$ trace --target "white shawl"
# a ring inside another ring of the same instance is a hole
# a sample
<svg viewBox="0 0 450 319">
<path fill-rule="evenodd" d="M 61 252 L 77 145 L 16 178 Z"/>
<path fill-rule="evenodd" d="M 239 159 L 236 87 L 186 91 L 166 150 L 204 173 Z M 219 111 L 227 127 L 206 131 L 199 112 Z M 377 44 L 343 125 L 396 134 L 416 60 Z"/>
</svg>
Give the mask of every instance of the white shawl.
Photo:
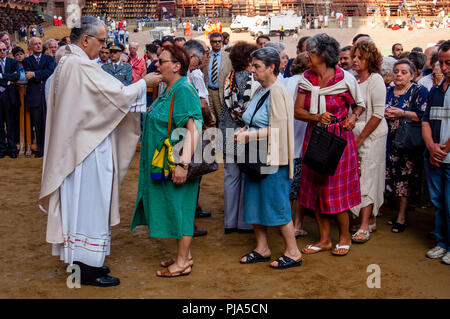
<svg viewBox="0 0 450 319">
<path fill-rule="evenodd" d="M 365 110 L 364 98 L 360 90 L 359 86 L 355 77 L 348 72 L 344 70 L 344 79 L 331 86 L 322 88 L 318 86 L 313 86 L 311 82 L 302 75 L 299 80 L 299 87 L 304 90 L 311 92 L 311 96 L 310 111 L 308 111 L 312 114 L 321 114 L 326 112 L 326 103 L 325 96 L 339 94 L 344 92 L 349 91 L 355 101 L 356 106 L 361 106 Z"/>
</svg>

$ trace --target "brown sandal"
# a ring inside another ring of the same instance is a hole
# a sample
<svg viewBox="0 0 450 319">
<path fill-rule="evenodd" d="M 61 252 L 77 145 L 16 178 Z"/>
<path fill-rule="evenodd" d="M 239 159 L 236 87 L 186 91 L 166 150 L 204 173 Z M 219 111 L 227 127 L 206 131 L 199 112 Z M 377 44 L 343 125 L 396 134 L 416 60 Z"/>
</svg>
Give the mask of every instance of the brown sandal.
<svg viewBox="0 0 450 319">
<path fill-rule="evenodd" d="M 165 267 L 166 268 L 170 266 L 175 263 L 175 258 L 172 258 L 166 261 L 161 261 L 160 263 L 161 267 Z M 188 260 L 190 265 L 192 268 L 194 264 L 193 257 L 192 257 Z"/>
<path fill-rule="evenodd" d="M 171 272 L 170 271 L 168 268 L 164 268 L 161 272 L 160 270 L 160 274 L 156 273 L 157 276 L 160 277 L 168 278 L 181 276 L 185 276 L 190 275 L 191 271 L 191 270 L 187 272 L 185 271 L 191 267 L 189 264 L 188 266 L 183 269 L 179 271 Z"/>
</svg>

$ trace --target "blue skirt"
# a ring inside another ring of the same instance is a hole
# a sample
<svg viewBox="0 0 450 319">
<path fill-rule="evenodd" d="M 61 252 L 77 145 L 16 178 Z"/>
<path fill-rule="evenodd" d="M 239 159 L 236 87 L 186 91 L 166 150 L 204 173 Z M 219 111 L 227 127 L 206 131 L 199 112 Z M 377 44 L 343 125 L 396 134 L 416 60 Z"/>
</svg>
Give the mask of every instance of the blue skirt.
<svg viewBox="0 0 450 319">
<path fill-rule="evenodd" d="M 289 166 L 280 166 L 277 172 L 269 175 L 265 178 L 260 180 L 253 179 L 244 174 L 244 222 L 250 224 L 255 224 L 267 226 L 278 226 L 287 224 L 292 220 L 291 213 L 291 209 L 289 199 L 289 192 L 292 181 L 289 177 Z"/>
</svg>

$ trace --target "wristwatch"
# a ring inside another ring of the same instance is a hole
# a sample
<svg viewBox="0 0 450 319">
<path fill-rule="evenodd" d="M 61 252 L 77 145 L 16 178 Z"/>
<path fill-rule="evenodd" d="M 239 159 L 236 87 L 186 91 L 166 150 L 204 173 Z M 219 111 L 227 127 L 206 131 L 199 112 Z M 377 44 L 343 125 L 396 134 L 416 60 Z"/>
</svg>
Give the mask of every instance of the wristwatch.
<svg viewBox="0 0 450 319">
<path fill-rule="evenodd" d="M 178 163 L 177 165 L 181 167 L 185 170 L 188 170 L 189 166 L 189 164 L 187 163 Z"/>
</svg>

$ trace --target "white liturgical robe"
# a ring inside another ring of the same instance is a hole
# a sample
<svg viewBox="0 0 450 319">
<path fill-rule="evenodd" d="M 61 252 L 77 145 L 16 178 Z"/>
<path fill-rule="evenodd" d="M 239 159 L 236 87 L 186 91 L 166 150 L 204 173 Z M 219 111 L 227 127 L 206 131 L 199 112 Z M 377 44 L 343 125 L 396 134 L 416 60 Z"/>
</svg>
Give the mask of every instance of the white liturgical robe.
<svg viewBox="0 0 450 319">
<path fill-rule="evenodd" d="M 46 134 L 45 141 L 46 150 L 44 157 L 41 191 L 39 202 L 41 208 L 48 213 L 47 233 L 46 241 L 53 244 L 53 254 L 60 255 L 61 259 L 70 264 L 77 260 L 94 267 L 101 267 L 110 248 L 110 227 L 119 223 L 119 186 L 133 158 L 140 133 L 139 114 L 129 113 L 131 106 L 135 109 L 145 109 L 146 101 L 146 82 L 141 80 L 129 86 L 124 86 L 121 82 L 102 70 L 95 60 L 90 60 L 83 50 L 75 45 L 67 45 L 65 53 L 54 72 L 49 86 Z"/>
</svg>

